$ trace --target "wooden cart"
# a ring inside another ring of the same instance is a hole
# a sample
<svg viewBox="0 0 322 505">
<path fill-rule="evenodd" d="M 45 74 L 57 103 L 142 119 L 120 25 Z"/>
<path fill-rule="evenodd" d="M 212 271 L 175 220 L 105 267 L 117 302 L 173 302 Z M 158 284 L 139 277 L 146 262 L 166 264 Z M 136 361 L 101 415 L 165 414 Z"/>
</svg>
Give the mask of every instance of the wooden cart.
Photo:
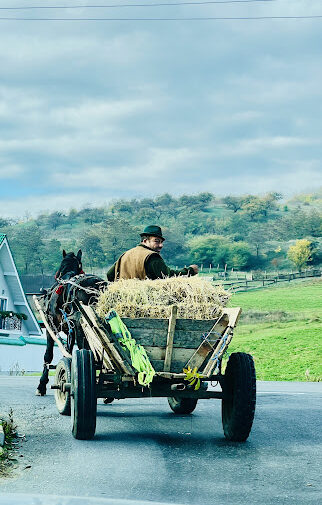
<svg viewBox="0 0 322 505">
<path fill-rule="evenodd" d="M 237 352 L 230 355 L 224 375 L 221 368 L 223 356 L 230 342 L 241 311 L 239 308 L 226 308 L 217 320 L 204 320 L 177 319 L 177 307 L 173 306 L 169 320 L 161 319 L 138 319 L 122 318 L 134 339 L 145 348 L 147 354 L 156 373 L 149 387 L 143 387 L 138 384 L 136 371 L 132 366 L 128 353 L 124 351 L 117 339 L 111 332 L 108 324 L 99 318 L 92 307 L 79 304 L 81 328 L 85 335 L 86 349 L 74 349 L 72 357 L 63 351 L 64 356 L 56 366 L 56 376 L 54 385 L 57 408 L 61 414 L 72 416 L 72 433 L 76 439 L 90 439 L 94 437 L 96 425 L 97 398 L 103 398 L 106 404 L 116 399 L 154 397 L 167 397 L 169 405 L 174 413 L 182 415 L 192 413 L 200 399 L 220 399 L 222 403 L 222 420 L 224 435 L 230 441 L 244 441 L 248 438 L 253 422 L 256 399 L 256 380 L 254 364 L 251 355 L 241 352 Z M 194 385 L 190 385 L 183 370 L 189 368 L 198 370 L 201 386 L 196 390 Z M 207 389 L 210 382 L 219 383 L 221 390 Z M 44 321 L 48 330 L 48 322 Z"/>
</svg>

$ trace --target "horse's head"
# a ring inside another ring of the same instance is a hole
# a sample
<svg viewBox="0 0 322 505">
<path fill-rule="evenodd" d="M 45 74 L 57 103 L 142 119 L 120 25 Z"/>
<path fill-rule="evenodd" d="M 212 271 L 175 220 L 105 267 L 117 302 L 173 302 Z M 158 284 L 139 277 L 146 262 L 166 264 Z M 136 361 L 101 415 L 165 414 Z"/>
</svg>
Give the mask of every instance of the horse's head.
<svg viewBox="0 0 322 505">
<path fill-rule="evenodd" d="M 59 268 L 55 276 L 56 279 L 68 279 L 83 272 L 81 260 L 82 254 L 82 250 L 79 250 L 76 256 L 73 252 L 66 253 L 63 249 L 63 259 Z"/>
</svg>

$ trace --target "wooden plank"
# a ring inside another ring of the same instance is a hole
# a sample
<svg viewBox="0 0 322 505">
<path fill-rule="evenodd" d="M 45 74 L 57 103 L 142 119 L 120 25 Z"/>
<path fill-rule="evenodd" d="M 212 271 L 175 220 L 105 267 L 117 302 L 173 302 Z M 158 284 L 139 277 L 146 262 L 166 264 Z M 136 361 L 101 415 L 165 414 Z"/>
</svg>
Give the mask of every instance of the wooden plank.
<svg viewBox="0 0 322 505">
<path fill-rule="evenodd" d="M 228 323 L 231 328 L 234 328 L 236 325 L 240 317 L 242 310 L 241 308 L 237 307 L 235 308 L 225 308 L 223 311 L 223 313 L 228 315 L 229 321 Z"/>
<path fill-rule="evenodd" d="M 118 356 L 114 352 L 114 348 L 110 346 L 108 341 L 105 338 L 102 342 L 101 336 L 97 334 L 97 333 L 93 328 L 83 316 L 81 322 L 83 330 L 87 338 L 89 335 L 89 344 L 95 346 L 100 344 L 101 348 L 105 350 L 115 369 L 123 373 L 126 371 L 119 361 Z M 96 344 L 94 343 L 96 340 Z"/>
<path fill-rule="evenodd" d="M 214 369 L 216 368 L 217 360 L 222 357 L 229 344 L 232 339 L 233 335 L 232 328 L 229 326 L 223 336 L 214 349 L 208 361 L 208 362 L 203 371 L 203 374 L 209 377 L 213 374 Z"/>
<path fill-rule="evenodd" d="M 122 317 L 122 320 L 131 332 L 133 328 L 140 329 L 165 330 L 167 333 L 168 325 L 168 319 L 137 318 L 130 318 Z M 177 318 L 176 323 L 176 329 L 186 331 L 199 331 L 202 333 L 208 331 L 212 328 L 215 323 L 218 319 L 202 320 L 185 319 L 181 319 Z M 228 317 L 227 322 L 228 324 Z"/>
<path fill-rule="evenodd" d="M 101 362 L 103 355 L 103 366 L 108 370 L 114 370 L 115 368 L 112 362 L 102 344 L 94 331 L 83 316 L 82 323 L 82 328 L 84 332 L 90 347 L 95 357 L 97 362 Z"/>
<path fill-rule="evenodd" d="M 220 338 L 220 333 L 218 328 L 220 321 L 218 320 L 210 331 L 208 336 L 209 340 L 205 338 L 193 355 L 188 361 L 185 366 L 185 369 L 189 367 L 192 369 L 197 368 L 198 371 L 210 355 L 214 349 L 214 345 L 216 345 L 216 338 L 218 342 Z M 221 318 L 227 320 L 227 316 L 224 312 Z"/>
<path fill-rule="evenodd" d="M 122 320 L 131 332 L 132 334 L 132 328 L 145 329 L 150 329 L 157 330 L 155 329 L 163 330 L 167 333 L 168 323 L 168 319 L 163 319 L 141 318 L 132 318 L 122 317 Z"/>
<path fill-rule="evenodd" d="M 171 367 L 171 372 L 164 372 L 167 373 L 182 373 L 183 369 L 185 365 L 185 361 L 178 361 L 172 360 Z M 164 360 L 150 360 L 153 367 L 156 372 L 160 372 L 163 371 L 164 364 Z"/>
<path fill-rule="evenodd" d="M 106 333 L 101 329 L 98 327 L 96 327 L 95 330 L 106 350 L 110 350 L 110 352 L 113 356 L 114 358 L 112 362 L 117 364 L 122 368 L 124 372 L 130 375 L 134 376 L 136 372 L 129 363 L 126 362 L 120 354 L 114 343 L 109 340 Z"/>
<path fill-rule="evenodd" d="M 117 368 L 121 368 L 124 372 L 131 375 L 135 375 L 135 371 L 130 364 L 126 362 L 116 348 L 114 343 L 110 341 L 110 339 L 106 331 L 102 330 L 99 326 L 97 322 L 96 316 L 93 310 L 90 306 L 86 306 L 80 302 L 81 310 L 84 316 L 87 316 L 87 321 L 88 323 L 96 334 L 102 345 L 106 350 L 108 354 Z"/>
<path fill-rule="evenodd" d="M 195 350 L 194 348 L 192 349 L 173 348 L 172 357 L 173 361 L 181 361 L 185 364 L 189 358 L 194 354 Z M 165 352 L 166 352 L 165 348 L 148 346 L 145 346 L 145 349 L 150 360 L 163 360 L 164 362 L 165 356 Z"/>
<path fill-rule="evenodd" d="M 184 368 L 188 368 L 189 367 L 192 369 L 197 368 L 198 371 L 200 367 L 201 367 L 207 358 L 210 354 L 213 348 L 211 344 L 209 344 L 205 339 L 204 341 L 185 364 Z"/>
<path fill-rule="evenodd" d="M 177 307 L 178 306 L 174 305 L 171 308 L 171 314 L 169 320 L 166 349 L 165 353 L 164 366 L 164 371 L 170 371 L 172 355 L 173 348 L 173 344 L 176 322 L 177 311 Z"/>
<path fill-rule="evenodd" d="M 67 351 L 52 329 L 47 321 L 45 314 L 43 311 L 41 306 L 36 296 L 34 294 L 33 299 L 36 307 L 48 332 L 51 337 L 57 344 L 64 357 L 71 358 L 72 358 L 71 354 L 67 352 Z"/>
<path fill-rule="evenodd" d="M 177 319 L 176 327 L 178 330 L 199 332 L 203 333 L 209 331 L 214 325 L 218 320 L 218 318 L 213 318 L 215 319 L 200 320 L 188 319 Z"/>
<path fill-rule="evenodd" d="M 138 344 L 145 346 L 149 346 L 166 347 L 167 336 L 167 332 L 162 330 L 129 328 L 132 336 Z M 196 331 L 188 331 L 178 330 L 176 325 L 173 346 L 175 348 L 198 348 L 203 339 L 203 335 L 208 332 L 213 327 L 207 327 L 207 330 L 203 332 L 198 330 Z M 219 323 L 216 328 L 218 333 L 222 334 L 227 325 Z"/>
</svg>

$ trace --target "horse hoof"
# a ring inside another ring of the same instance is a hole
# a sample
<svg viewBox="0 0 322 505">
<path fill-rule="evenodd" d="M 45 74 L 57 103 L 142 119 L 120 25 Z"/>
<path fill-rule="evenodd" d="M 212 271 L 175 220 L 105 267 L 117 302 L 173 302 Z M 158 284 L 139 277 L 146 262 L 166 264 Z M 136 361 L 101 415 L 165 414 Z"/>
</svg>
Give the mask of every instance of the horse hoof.
<svg viewBox="0 0 322 505">
<path fill-rule="evenodd" d="M 109 397 L 104 399 L 103 398 L 103 402 L 105 405 L 108 404 L 112 403 L 114 400 L 114 398 Z"/>
<path fill-rule="evenodd" d="M 46 394 L 46 392 L 42 392 L 38 389 L 37 388 L 35 395 L 38 396 L 45 396 Z"/>
</svg>

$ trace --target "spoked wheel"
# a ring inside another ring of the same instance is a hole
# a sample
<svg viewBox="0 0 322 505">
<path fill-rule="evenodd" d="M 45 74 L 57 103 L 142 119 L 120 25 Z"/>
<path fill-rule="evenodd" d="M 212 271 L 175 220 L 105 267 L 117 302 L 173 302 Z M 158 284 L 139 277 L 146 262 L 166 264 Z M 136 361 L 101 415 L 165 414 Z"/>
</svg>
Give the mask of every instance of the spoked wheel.
<svg viewBox="0 0 322 505">
<path fill-rule="evenodd" d="M 56 373 L 55 378 L 56 385 L 60 385 L 60 389 L 56 389 L 54 394 L 57 408 L 60 414 L 65 415 L 71 415 L 71 406 L 70 391 L 63 391 L 63 387 L 66 382 L 69 383 L 71 382 L 71 359 L 64 357 L 58 362 L 56 369 Z"/>
<path fill-rule="evenodd" d="M 84 349 L 74 351 L 73 355 L 71 371 L 71 404 L 72 426 L 72 433 L 75 438 L 84 440 L 93 438 L 95 433 L 96 425 L 97 397 L 96 399 L 96 374 L 94 357 L 92 351 Z"/>
<path fill-rule="evenodd" d="M 252 427 L 255 412 L 256 398 L 256 376 L 254 362 L 252 356 L 243 352 L 238 352 L 231 355 L 227 364 L 222 388 L 224 395 L 222 402 L 222 422 L 225 437 L 229 440 L 241 442 L 245 441 L 248 437 Z"/>
<path fill-rule="evenodd" d="M 175 414 L 189 414 L 193 412 L 196 407 L 198 400 L 199 399 L 190 398 L 186 398 L 168 397 L 168 402 L 170 407 Z"/>
</svg>

